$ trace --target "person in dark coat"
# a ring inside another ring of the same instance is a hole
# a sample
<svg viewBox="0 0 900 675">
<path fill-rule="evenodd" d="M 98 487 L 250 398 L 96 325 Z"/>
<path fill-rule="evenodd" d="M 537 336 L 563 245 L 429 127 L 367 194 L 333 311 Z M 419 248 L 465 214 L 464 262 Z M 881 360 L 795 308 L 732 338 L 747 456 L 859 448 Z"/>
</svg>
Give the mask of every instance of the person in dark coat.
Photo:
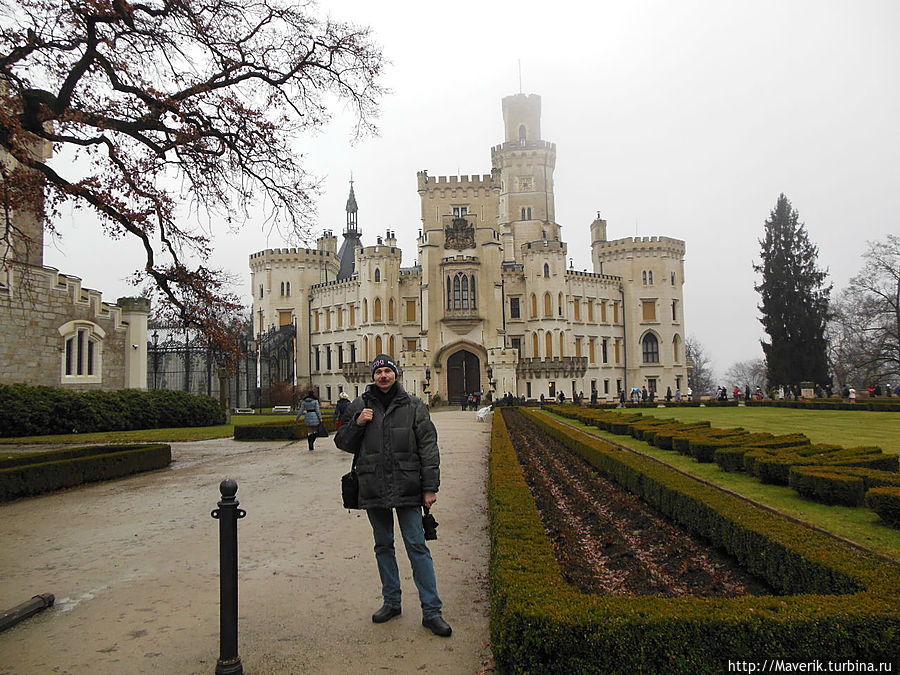
<svg viewBox="0 0 900 675">
<path fill-rule="evenodd" d="M 359 504 L 366 512 L 372 528 L 375 542 L 375 555 L 382 587 L 383 606 L 372 615 L 373 622 L 381 624 L 401 614 L 401 586 L 394 545 L 394 515 L 395 511 L 412 569 L 423 614 L 422 624 L 438 636 L 450 637 L 452 630 L 442 616 L 442 604 L 438 595 L 433 560 L 425 541 L 422 506 L 429 508 L 436 502 L 440 479 L 440 461 L 436 429 L 431 421 L 427 406 L 418 398 L 407 393 L 397 380 L 398 368 L 389 355 L 379 354 L 372 363 L 371 370 L 374 381 L 349 407 L 344 417 L 345 421 L 334 437 L 338 448 L 356 455 L 356 469 L 359 479 Z"/>
<path fill-rule="evenodd" d="M 339 396 L 339 399 L 335 407 L 334 416 L 334 420 L 336 423 L 336 428 L 339 428 L 342 424 L 344 414 L 349 407 L 351 402 L 347 393 L 342 391 Z"/>
</svg>

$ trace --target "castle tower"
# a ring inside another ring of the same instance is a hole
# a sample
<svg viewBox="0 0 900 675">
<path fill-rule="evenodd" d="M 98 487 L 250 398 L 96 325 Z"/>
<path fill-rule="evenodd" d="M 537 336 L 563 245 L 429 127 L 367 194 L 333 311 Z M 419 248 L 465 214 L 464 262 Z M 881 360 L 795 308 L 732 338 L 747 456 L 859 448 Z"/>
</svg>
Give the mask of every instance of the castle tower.
<svg viewBox="0 0 900 675">
<path fill-rule="evenodd" d="M 506 260 L 521 263 L 520 250 L 525 243 L 546 239 L 556 241 L 560 239 L 559 227 L 555 220 L 555 210 L 553 178 L 556 156 L 555 144 L 541 140 L 540 133 L 541 98 L 537 95 L 516 94 L 502 99 L 505 139 L 502 144 L 492 148 L 492 167 L 500 171 L 501 185 L 498 223 L 503 239 Z"/>
<path fill-rule="evenodd" d="M 350 191 L 346 205 L 346 225 L 343 233 L 344 241 L 337 255 L 340 262 L 340 267 L 337 279 L 341 281 L 349 278 L 354 274 L 355 266 L 356 250 L 361 247 L 360 239 L 361 234 L 358 228 L 358 208 L 353 187 L 353 179 L 350 183 Z"/>
</svg>

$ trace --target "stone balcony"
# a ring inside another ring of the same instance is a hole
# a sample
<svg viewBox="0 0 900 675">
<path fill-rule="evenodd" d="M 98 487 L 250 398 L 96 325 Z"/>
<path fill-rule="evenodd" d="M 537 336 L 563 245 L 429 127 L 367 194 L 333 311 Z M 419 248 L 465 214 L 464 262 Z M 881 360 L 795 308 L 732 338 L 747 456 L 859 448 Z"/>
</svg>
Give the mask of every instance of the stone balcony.
<svg viewBox="0 0 900 675">
<path fill-rule="evenodd" d="M 584 376 L 588 366 L 588 359 L 585 355 L 580 357 L 558 357 L 549 359 L 533 358 L 519 358 L 516 369 L 518 378 L 575 378 Z"/>
</svg>

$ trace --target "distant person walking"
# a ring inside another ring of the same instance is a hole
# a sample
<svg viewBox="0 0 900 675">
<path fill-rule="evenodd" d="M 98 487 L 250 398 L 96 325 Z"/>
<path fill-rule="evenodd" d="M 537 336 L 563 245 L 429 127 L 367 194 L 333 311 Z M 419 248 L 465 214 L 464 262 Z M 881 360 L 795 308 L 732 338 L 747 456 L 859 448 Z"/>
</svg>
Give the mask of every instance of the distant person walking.
<svg viewBox="0 0 900 675">
<path fill-rule="evenodd" d="M 309 390 L 301 403 L 296 419 L 299 421 L 302 415 L 307 432 L 308 447 L 309 451 L 313 451 L 316 437 L 317 438 L 319 425 L 322 421 L 322 416 L 318 398 L 313 390 Z"/>
<path fill-rule="evenodd" d="M 342 424 L 344 414 L 349 407 L 351 402 L 347 393 L 342 391 L 339 396 L 339 399 L 336 405 L 334 413 L 334 420 L 336 423 L 336 428 L 340 428 Z"/>
</svg>

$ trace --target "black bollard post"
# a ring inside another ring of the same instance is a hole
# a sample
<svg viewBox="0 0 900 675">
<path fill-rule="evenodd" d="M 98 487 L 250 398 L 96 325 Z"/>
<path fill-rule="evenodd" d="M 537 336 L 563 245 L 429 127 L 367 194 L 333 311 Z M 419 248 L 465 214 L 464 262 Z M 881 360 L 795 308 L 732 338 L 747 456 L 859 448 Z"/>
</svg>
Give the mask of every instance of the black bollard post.
<svg viewBox="0 0 900 675">
<path fill-rule="evenodd" d="M 237 520 L 245 516 L 247 512 L 238 508 L 239 503 L 235 496 L 238 488 L 237 483 L 231 479 L 225 479 L 220 485 L 222 499 L 218 503 L 219 508 L 212 511 L 211 516 L 220 521 L 220 654 L 215 671 L 216 675 L 242 675 L 243 671 L 241 660 L 238 651 L 238 589 L 237 530 Z"/>
</svg>

